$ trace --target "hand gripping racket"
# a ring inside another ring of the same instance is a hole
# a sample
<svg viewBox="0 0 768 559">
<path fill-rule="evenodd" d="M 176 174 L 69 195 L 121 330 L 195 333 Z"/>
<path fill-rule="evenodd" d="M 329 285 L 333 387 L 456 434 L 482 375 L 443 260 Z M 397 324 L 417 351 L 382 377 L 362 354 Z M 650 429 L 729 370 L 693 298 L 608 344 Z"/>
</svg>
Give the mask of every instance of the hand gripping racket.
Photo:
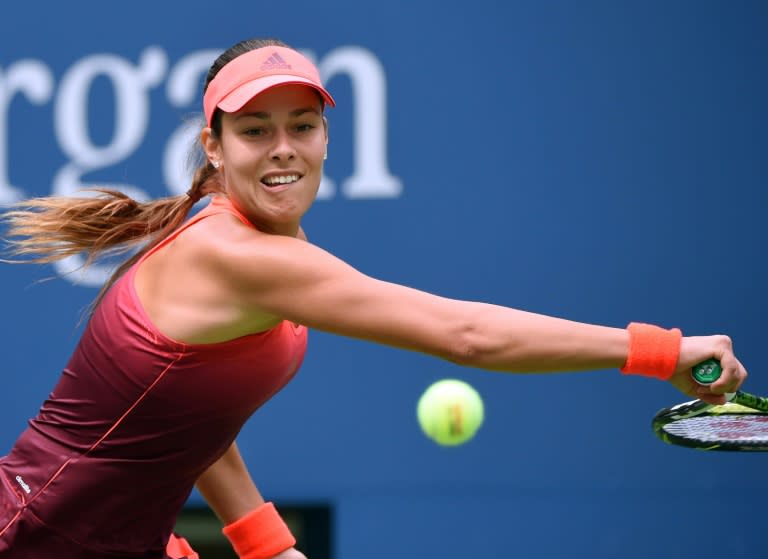
<svg viewBox="0 0 768 559">
<path fill-rule="evenodd" d="M 768 451 L 768 398 L 737 391 L 726 395 L 727 403 L 720 405 L 713 405 L 700 400 L 694 400 L 660 410 L 654 417 L 652 423 L 653 430 L 659 438 L 667 443 L 705 450 L 750 451 Z M 719 363 L 713 358 L 695 366 L 692 371 L 693 379 L 702 384 L 710 384 L 718 379 L 722 371 Z"/>
</svg>

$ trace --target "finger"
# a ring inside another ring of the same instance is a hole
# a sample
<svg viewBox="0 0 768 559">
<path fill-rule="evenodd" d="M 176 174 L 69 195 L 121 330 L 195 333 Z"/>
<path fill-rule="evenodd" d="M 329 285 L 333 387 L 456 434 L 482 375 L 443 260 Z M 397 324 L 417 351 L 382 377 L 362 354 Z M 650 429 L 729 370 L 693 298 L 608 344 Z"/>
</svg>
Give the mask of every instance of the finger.
<svg viewBox="0 0 768 559">
<path fill-rule="evenodd" d="M 726 403 L 726 397 L 722 394 L 715 394 L 708 391 L 708 387 L 701 387 L 698 391 L 697 397 L 701 400 L 710 404 L 717 405 L 721 405 Z"/>
<path fill-rule="evenodd" d="M 713 388 L 713 392 L 718 394 L 722 394 L 736 392 L 740 387 L 742 383 L 741 374 L 737 371 L 735 371 L 730 381 L 725 381 L 717 386 Z"/>
<path fill-rule="evenodd" d="M 710 385 L 711 392 L 719 394 L 734 392 L 741 386 L 746 376 L 746 372 L 743 367 L 733 354 L 726 354 L 721 359 L 722 374 L 718 380 Z"/>
</svg>

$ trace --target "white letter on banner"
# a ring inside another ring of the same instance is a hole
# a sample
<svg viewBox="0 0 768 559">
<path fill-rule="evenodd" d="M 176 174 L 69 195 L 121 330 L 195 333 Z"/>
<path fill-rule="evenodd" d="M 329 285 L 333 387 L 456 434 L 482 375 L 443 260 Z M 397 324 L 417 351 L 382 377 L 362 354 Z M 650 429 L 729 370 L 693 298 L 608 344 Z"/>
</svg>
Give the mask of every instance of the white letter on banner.
<svg viewBox="0 0 768 559">
<path fill-rule="evenodd" d="M 54 122 L 56 135 L 62 149 L 71 159 L 55 176 L 52 190 L 55 195 L 86 195 L 78 191 L 96 186 L 118 189 L 139 201 L 149 198 L 143 190 L 129 184 L 90 184 L 82 181 L 82 176 L 88 172 L 104 168 L 124 160 L 137 149 L 145 136 L 149 118 L 149 101 L 148 90 L 160 83 L 167 69 L 167 55 L 158 47 L 149 47 L 142 53 L 137 66 L 116 55 L 100 54 L 86 57 L 73 66 L 62 78 L 60 92 L 54 107 Z M 115 95 L 115 120 L 114 133 L 110 143 L 104 146 L 95 146 L 89 135 L 88 94 L 95 78 L 103 75 L 111 80 Z M 94 265 L 82 270 L 85 258 L 78 255 L 55 263 L 54 267 L 61 276 L 73 283 L 97 287 L 103 284 L 112 272 L 112 268 L 105 265 Z"/>
<path fill-rule="evenodd" d="M 12 64 L 6 71 L 0 70 L 0 205 L 8 205 L 21 199 L 24 195 L 20 189 L 11 185 L 8 168 L 8 116 L 10 103 L 16 93 L 23 93 L 28 100 L 39 105 L 48 101 L 52 96 L 54 81 L 50 69 L 40 62 L 35 60 L 23 60 Z"/>
<path fill-rule="evenodd" d="M 398 198 L 402 191 L 402 182 L 397 178 L 389 173 L 387 161 L 386 79 L 383 68 L 379 61 L 371 52 L 359 47 L 346 46 L 335 49 L 323 58 L 318 68 L 325 84 L 337 73 L 344 73 L 350 76 L 354 100 L 354 141 L 355 151 L 353 176 L 344 181 L 343 192 L 348 198 Z"/>
<path fill-rule="evenodd" d="M 196 108 L 195 118 L 189 118 L 173 132 L 167 144 L 163 158 L 163 176 L 170 192 L 181 195 L 190 188 L 193 170 L 189 166 L 188 158 L 192 152 L 192 148 L 199 144 L 198 139 L 201 130 L 205 123 L 201 108 Z M 195 52 L 184 57 L 171 69 L 166 86 L 166 93 L 171 105 L 180 108 L 187 107 L 202 97 L 202 84 L 210 66 L 221 51 L 210 49 Z"/>
</svg>

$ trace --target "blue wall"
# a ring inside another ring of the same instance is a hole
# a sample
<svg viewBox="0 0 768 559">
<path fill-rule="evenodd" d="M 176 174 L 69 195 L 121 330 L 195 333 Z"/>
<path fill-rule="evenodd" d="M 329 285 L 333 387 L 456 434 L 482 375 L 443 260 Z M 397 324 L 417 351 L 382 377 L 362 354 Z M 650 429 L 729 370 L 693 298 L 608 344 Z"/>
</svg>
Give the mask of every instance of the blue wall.
<svg viewBox="0 0 768 559">
<path fill-rule="evenodd" d="M 199 74 L 214 52 L 248 36 L 276 36 L 316 57 L 340 106 L 329 112 L 331 139 L 323 195 L 304 222 L 310 238 L 371 275 L 454 297 L 488 301 L 579 320 L 621 326 L 633 319 L 680 327 L 688 334 L 729 333 L 750 373 L 747 389 L 768 394 L 768 380 L 761 363 L 768 270 L 765 263 L 767 194 L 766 71 L 768 8 L 758 1 L 409 2 L 305 1 L 286 3 L 187 0 L 179 3 L 66 3 L 67 8 L 18 2 L 5 10 L 0 46 L 0 202 L 92 184 L 113 184 L 155 197 L 185 190 L 180 160 L 185 120 L 200 107 Z M 651 414 L 681 397 L 665 384 L 604 371 L 578 375 L 514 376 L 467 370 L 427 357 L 313 332 L 307 362 L 295 381 L 251 419 L 239 443 L 264 494 L 283 503 L 326 499 L 337 507 L 336 559 L 540 557 L 544 558 L 749 557 L 768 542 L 760 502 L 768 496 L 763 455 L 703 453 L 662 445 L 648 429 Z M 48 392 L 77 340 L 79 314 L 95 294 L 100 275 L 64 277 L 64 268 L 2 266 L 3 358 L 0 453 L 7 449 Z M 440 448 L 421 435 L 415 417 L 416 400 L 429 383 L 451 375 L 471 382 L 485 398 L 487 419 L 476 439 L 461 448 Z"/>
</svg>

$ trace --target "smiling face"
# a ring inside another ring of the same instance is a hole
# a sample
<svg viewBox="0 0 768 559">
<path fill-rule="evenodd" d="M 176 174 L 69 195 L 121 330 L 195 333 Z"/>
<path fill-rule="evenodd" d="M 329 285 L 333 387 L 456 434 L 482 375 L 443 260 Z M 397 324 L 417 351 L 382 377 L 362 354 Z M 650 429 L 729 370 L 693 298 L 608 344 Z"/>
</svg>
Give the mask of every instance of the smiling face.
<svg viewBox="0 0 768 559">
<path fill-rule="evenodd" d="M 256 227 L 265 232 L 295 236 L 302 216 L 314 202 L 322 176 L 322 169 L 327 140 L 327 129 L 319 96 L 313 88 L 301 85 L 284 85 L 269 89 L 253 98 L 240 110 L 234 113 L 222 113 L 222 130 L 220 139 L 213 136 L 209 127 L 204 129 L 201 138 L 209 160 L 219 162 L 224 191 L 233 203 Z"/>
</svg>

